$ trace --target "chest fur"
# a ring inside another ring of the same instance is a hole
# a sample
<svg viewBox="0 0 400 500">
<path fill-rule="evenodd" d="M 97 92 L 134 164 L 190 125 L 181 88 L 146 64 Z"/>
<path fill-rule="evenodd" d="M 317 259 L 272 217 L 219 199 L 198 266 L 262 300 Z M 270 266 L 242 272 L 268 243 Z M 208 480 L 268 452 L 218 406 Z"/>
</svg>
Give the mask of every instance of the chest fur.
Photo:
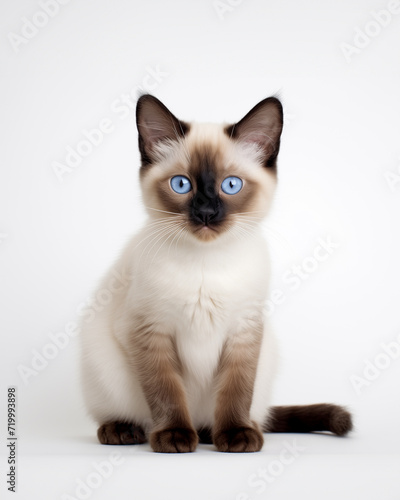
<svg viewBox="0 0 400 500">
<path fill-rule="evenodd" d="M 268 278 L 268 256 L 255 246 L 247 248 L 231 248 L 224 251 L 211 252 L 205 255 L 185 251 L 171 255 L 159 255 L 148 264 L 135 269 L 129 300 L 135 311 L 156 329 L 174 337 L 181 361 L 188 376 L 199 381 L 210 380 L 216 368 L 223 345 L 228 336 L 232 335 L 246 327 L 246 322 L 259 312 L 266 297 Z"/>
<path fill-rule="evenodd" d="M 133 300 L 139 305 L 141 313 L 145 311 L 156 321 L 160 322 L 170 333 L 190 330 L 194 336 L 199 335 L 203 336 L 225 328 L 231 328 L 236 324 L 261 302 L 265 299 L 266 291 L 266 271 L 259 273 L 259 267 L 253 262 L 234 259 L 230 256 L 223 261 L 210 260 L 205 261 L 171 259 L 158 262 L 144 272 L 139 270 L 139 278 L 135 287 Z"/>
</svg>

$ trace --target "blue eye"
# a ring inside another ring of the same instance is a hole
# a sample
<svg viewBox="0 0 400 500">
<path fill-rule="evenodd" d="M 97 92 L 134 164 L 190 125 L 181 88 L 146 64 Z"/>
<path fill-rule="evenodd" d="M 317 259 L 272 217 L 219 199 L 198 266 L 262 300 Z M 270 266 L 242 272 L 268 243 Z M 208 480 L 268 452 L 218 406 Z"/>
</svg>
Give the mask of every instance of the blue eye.
<svg viewBox="0 0 400 500">
<path fill-rule="evenodd" d="M 192 186 L 188 178 L 187 178 L 183 176 L 179 175 L 173 177 L 170 182 L 172 188 L 176 193 L 181 194 L 185 194 L 189 192 L 192 188 Z"/>
<path fill-rule="evenodd" d="M 223 192 L 227 194 L 232 195 L 237 194 L 241 189 L 243 185 L 243 181 L 240 178 L 232 176 L 231 177 L 227 177 L 222 183 L 221 187 Z"/>
</svg>

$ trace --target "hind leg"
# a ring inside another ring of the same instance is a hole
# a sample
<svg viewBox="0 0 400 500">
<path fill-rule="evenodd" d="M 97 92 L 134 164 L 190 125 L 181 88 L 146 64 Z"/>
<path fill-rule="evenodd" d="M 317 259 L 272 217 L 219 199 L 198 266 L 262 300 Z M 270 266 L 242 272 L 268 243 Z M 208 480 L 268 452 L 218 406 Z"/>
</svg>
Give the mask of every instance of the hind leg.
<svg viewBox="0 0 400 500">
<path fill-rule="evenodd" d="M 147 442 L 147 439 L 144 431 L 141 426 L 136 425 L 132 423 L 114 421 L 101 425 L 96 433 L 101 444 L 116 445 L 141 444 Z"/>
</svg>

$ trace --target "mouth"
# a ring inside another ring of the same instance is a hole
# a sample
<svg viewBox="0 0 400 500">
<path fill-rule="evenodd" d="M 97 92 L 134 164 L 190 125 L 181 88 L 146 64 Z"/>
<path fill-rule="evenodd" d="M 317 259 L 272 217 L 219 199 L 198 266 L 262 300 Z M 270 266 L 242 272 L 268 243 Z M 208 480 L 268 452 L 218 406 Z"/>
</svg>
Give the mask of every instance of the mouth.
<svg viewBox="0 0 400 500">
<path fill-rule="evenodd" d="M 204 223 L 205 224 L 197 225 L 193 230 L 193 232 L 196 237 L 202 240 L 207 241 L 216 238 L 220 233 L 217 228 L 211 225 Z"/>
<path fill-rule="evenodd" d="M 199 227 L 199 231 L 216 231 L 216 229 L 208 224 L 203 224 L 203 225 Z"/>
</svg>

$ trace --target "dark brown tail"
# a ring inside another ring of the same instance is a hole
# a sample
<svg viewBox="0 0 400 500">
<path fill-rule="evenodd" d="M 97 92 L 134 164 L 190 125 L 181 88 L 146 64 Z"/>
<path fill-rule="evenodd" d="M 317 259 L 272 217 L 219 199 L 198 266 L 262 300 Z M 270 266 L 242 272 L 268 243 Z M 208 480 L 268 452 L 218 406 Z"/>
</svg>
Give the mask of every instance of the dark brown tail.
<svg viewBox="0 0 400 500">
<path fill-rule="evenodd" d="M 340 406 L 332 404 L 312 404 L 314 405 L 294 406 L 275 406 L 271 408 L 270 415 L 263 429 L 264 432 L 283 433 L 309 433 L 315 431 L 328 431 L 339 436 L 345 436 L 353 427 L 351 414 L 344 408 Z"/>
</svg>

